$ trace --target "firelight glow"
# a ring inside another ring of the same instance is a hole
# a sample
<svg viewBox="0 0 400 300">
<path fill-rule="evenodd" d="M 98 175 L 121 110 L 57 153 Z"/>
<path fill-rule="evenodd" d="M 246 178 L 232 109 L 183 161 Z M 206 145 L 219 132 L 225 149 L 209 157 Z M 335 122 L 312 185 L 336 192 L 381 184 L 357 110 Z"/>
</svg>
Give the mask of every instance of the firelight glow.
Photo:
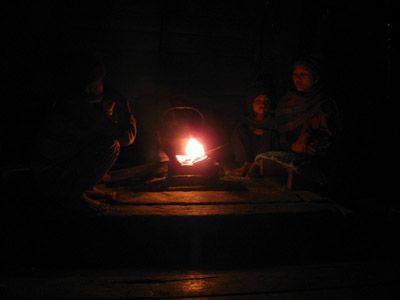
<svg viewBox="0 0 400 300">
<path fill-rule="evenodd" d="M 207 158 L 205 154 L 204 147 L 194 138 L 190 138 L 186 146 L 186 155 L 176 155 L 177 160 L 182 164 L 180 165 L 192 165 L 197 162 L 201 161 Z"/>
</svg>

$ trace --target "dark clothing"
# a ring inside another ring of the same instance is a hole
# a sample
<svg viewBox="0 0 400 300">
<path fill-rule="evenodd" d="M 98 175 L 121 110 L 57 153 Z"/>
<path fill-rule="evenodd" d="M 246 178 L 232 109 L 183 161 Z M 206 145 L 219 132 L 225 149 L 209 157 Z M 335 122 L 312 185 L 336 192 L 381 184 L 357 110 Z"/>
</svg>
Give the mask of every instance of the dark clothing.
<svg viewBox="0 0 400 300">
<path fill-rule="evenodd" d="M 307 135 L 307 143 L 313 143 L 318 155 L 323 155 L 331 145 L 336 134 L 340 126 L 338 122 L 338 110 L 334 101 L 329 97 L 318 91 L 314 91 L 309 93 L 305 93 L 294 91 L 289 91 L 279 102 L 275 113 L 276 121 L 276 128 L 280 135 L 280 142 L 281 150 L 290 151 L 292 146 L 298 139 L 301 135 Z"/>
<path fill-rule="evenodd" d="M 236 162 L 242 164 L 245 162 L 253 162 L 256 156 L 261 153 L 279 149 L 278 148 L 278 139 L 277 132 L 273 128 L 273 124 L 270 116 L 264 120 L 259 122 L 249 117 L 238 125 L 233 131 L 231 141 Z M 264 130 L 264 134 L 260 135 L 256 135 L 254 132 L 255 129 L 260 129 Z"/>
<path fill-rule="evenodd" d="M 115 105 L 113 113 L 110 117 L 114 124 L 109 123 L 109 128 L 107 131 L 112 137 L 117 139 L 122 147 L 128 146 L 132 144 L 136 137 L 137 131 L 136 126 L 136 122 L 133 117 L 130 107 L 129 103 L 122 95 L 115 91 L 110 89 L 106 89 L 103 95 L 102 101 L 114 101 Z"/>
<path fill-rule="evenodd" d="M 49 199 L 72 201 L 87 190 L 92 188 L 105 175 L 115 162 L 119 154 L 121 145 L 125 146 L 132 143 L 136 135 L 136 126 L 128 105 L 119 99 L 115 99 L 116 103 L 114 113 L 109 117 L 103 110 L 101 102 L 95 103 L 89 103 L 85 97 L 76 97 L 60 101 L 55 105 L 49 117 L 45 120 L 44 125 L 37 138 L 37 147 L 32 166 L 38 186 Z"/>
<path fill-rule="evenodd" d="M 340 128 L 338 111 L 334 100 L 318 91 L 313 91 L 309 93 L 305 93 L 294 91 L 290 91 L 279 102 L 275 113 L 276 121 L 276 128 L 280 135 L 280 151 L 273 151 L 259 154 L 255 160 L 257 164 L 263 159 L 273 160 L 285 166 L 294 168 L 295 172 L 310 181 L 320 184 L 325 184 L 328 176 L 326 169 L 330 168 L 333 145 L 338 135 Z M 293 152 L 292 145 L 300 139 L 305 141 L 307 145 L 311 145 L 315 150 L 314 154 Z"/>
<path fill-rule="evenodd" d="M 92 189 L 110 169 L 117 159 L 120 152 L 120 146 L 117 140 L 110 140 L 106 141 L 102 140 L 92 140 L 91 142 L 83 146 L 75 153 L 69 157 L 65 157 L 46 166 L 42 166 L 35 170 L 36 181 L 41 192 L 46 196 L 48 200 L 55 201 L 54 205 L 60 205 L 63 207 L 73 207 L 76 201 L 79 201 L 79 196 L 86 191 Z"/>
</svg>

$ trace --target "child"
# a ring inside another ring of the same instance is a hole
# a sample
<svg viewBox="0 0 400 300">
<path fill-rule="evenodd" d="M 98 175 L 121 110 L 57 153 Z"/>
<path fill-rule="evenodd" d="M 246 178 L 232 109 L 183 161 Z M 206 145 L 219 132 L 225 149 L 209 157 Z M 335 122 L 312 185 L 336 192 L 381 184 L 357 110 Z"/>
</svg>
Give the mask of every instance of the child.
<svg viewBox="0 0 400 300">
<path fill-rule="evenodd" d="M 235 160 L 239 167 L 233 170 L 233 174 L 239 176 L 252 176 L 251 167 L 256 155 L 266 152 L 278 149 L 276 132 L 273 128 L 273 120 L 270 109 L 271 107 L 272 94 L 268 90 L 258 88 L 253 90 L 250 94 L 248 102 L 248 116 L 242 121 L 238 125 L 233 132 L 231 141 L 235 158 Z"/>
</svg>

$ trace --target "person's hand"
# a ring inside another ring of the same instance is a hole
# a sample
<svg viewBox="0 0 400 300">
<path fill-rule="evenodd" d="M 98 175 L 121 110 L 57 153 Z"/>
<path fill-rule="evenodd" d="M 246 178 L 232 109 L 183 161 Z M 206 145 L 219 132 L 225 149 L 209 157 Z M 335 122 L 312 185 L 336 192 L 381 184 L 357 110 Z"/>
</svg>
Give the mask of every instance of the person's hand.
<svg viewBox="0 0 400 300">
<path fill-rule="evenodd" d="M 309 155 L 315 154 L 316 151 L 312 144 L 307 142 L 309 136 L 305 134 L 304 134 L 300 136 L 296 142 L 292 144 L 291 148 L 294 152 L 298 153 L 311 154 Z"/>
<path fill-rule="evenodd" d="M 262 135 L 266 132 L 262 129 L 256 129 L 252 132 L 256 135 Z"/>
<path fill-rule="evenodd" d="M 307 144 L 302 142 L 296 141 L 291 147 L 292 151 L 299 153 L 311 154 L 309 155 L 315 154 L 316 150 L 315 149 L 312 145 L 313 144 Z"/>
<path fill-rule="evenodd" d="M 136 120 L 132 114 L 129 115 L 130 121 L 130 122 L 132 125 L 136 126 Z"/>
</svg>

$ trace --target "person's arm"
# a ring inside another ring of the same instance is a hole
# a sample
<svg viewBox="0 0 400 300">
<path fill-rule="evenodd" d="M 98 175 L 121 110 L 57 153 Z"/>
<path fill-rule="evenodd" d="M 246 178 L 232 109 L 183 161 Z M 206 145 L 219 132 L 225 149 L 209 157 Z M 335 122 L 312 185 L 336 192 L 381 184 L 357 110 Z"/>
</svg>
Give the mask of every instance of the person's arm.
<svg viewBox="0 0 400 300">
<path fill-rule="evenodd" d="M 121 145 L 122 146 L 126 146 L 131 145 L 134 141 L 136 137 L 137 133 L 136 120 L 133 116 L 134 115 L 130 115 L 129 118 L 129 124 L 121 128 L 121 133 L 119 138 L 118 139 Z"/>
<path fill-rule="evenodd" d="M 137 133 L 136 121 L 132 114 L 128 101 L 124 99 L 120 99 L 116 100 L 110 100 L 103 102 L 103 108 L 106 114 L 110 119 L 113 123 L 109 130 L 109 134 L 115 137 L 119 142 L 121 146 L 128 146 L 132 144 L 136 137 Z"/>
<path fill-rule="evenodd" d="M 121 133 L 119 139 L 121 146 L 127 146 L 132 144 L 136 138 L 137 132 L 136 120 L 133 115 L 128 101 L 126 99 L 122 101 L 120 106 L 121 110 L 121 116 L 117 124 L 118 127 Z"/>
<path fill-rule="evenodd" d="M 294 152 L 309 154 L 322 154 L 328 150 L 332 143 L 332 138 L 335 132 L 335 128 L 331 127 L 332 121 L 335 117 L 335 115 L 323 108 L 320 113 L 315 116 L 311 119 L 304 123 L 303 128 L 301 134 L 295 143 L 291 147 Z"/>
</svg>

